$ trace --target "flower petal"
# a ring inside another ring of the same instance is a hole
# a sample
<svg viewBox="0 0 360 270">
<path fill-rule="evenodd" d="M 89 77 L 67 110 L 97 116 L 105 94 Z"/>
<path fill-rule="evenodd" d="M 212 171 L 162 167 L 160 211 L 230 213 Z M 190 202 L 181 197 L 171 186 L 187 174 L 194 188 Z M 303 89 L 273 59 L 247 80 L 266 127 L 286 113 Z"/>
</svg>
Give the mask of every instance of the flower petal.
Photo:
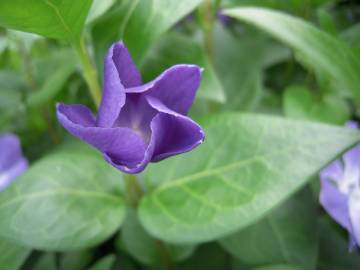
<svg viewBox="0 0 360 270">
<path fill-rule="evenodd" d="M 12 134 L 4 134 L 0 136 L 0 172 L 8 169 L 20 159 L 22 158 L 22 153 L 19 139 L 14 135 Z"/>
<path fill-rule="evenodd" d="M 343 180 L 344 171 L 341 164 L 340 160 L 335 160 L 326 167 L 320 172 L 320 178 L 326 180 L 324 179 L 338 183 Z"/>
<path fill-rule="evenodd" d="M 13 181 L 25 171 L 28 167 L 28 163 L 26 159 L 22 157 L 19 159 L 18 159 L 16 163 L 15 163 L 5 171 L 0 172 L 0 191 L 1 191 L 5 188 Z"/>
<path fill-rule="evenodd" d="M 0 191 L 10 184 L 15 178 L 21 174 L 27 169 L 28 165 L 27 160 L 23 157 L 19 140 L 15 135 L 7 134 L 0 137 L 0 147 L 1 151 L 0 154 Z"/>
<path fill-rule="evenodd" d="M 109 50 L 105 58 L 104 65 L 104 71 L 103 94 L 97 118 L 97 126 L 104 127 L 111 127 L 117 118 L 119 114 L 121 109 L 125 103 L 125 92 L 123 84 L 121 82 L 118 71 L 113 59 L 114 57 L 114 52 L 116 45 L 115 43 Z"/>
<path fill-rule="evenodd" d="M 142 81 L 141 76 L 133 61 L 129 52 L 123 42 L 119 42 L 112 45 L 113 51 L 113 55 L 112 59 L 117 69 L 122 85 L 126 88 L 135 87 L 141 85 Z"/>
<path fill-rule="evenodd" d="M 345 153 L 343 156 L 345 171 L 349 176 L 350 178 L 350 176 L 357 179 L 356 180 L 357 182 L 360 176 L 360 145 L 358 145 Z"/>
<path fill-rule="evenodd" d="M 159 111 L 159 114 L 155 116 L 151 123 L 152 135 L 154 138 L 150 143 L 155 144 L 154 151 L 151 161 L 156 162 L 164 159 L 168 157 L 190 151 L 203 142 L 204 138 L 204 133 L 199 125 L 189 118 L 172 111 L 163 104 L 162 102 L 155 98 L 149 96 L 147 99 L 150 105 L 154 108 Z"/>
<path fill-rule="evenodd" d="M 201 69 L 195 65 L 176 65 L 164 71 L 164 72 L 154 80 L 141 86 L 126 89 L 126 93 L 140 93 L 147 92 L 146 94 L 157 98 L 169 108 L 174 111 L 181 114 L 186 115 L 194 100 L 198 88 L 200 84 L 201 76 Z"/>
<path fill-rule="evenodd" d="M 348 199 L 347 195 L 344 194 L 339 191 L 334 184 L 329 181 L 325 179 L 321 179 L 320 203 L 331 217 L 336 220 L 339 224 L 348 230 L 351 235 L 352 231 L 352 227 L 349 215 Z"/>
<path fill-rule="evenodd" d="M 146 146 L 143 140 L 134 132 L 128 128 L 106 128 L 96 127 L 92 113 L 88 108 L 82 105 L 71 105 L 59 104 L 57 108 L 57 115 L 60 123 L 73 135 L 88 143 L 104 153 L 106 160 L 110 160 L 114 163 L 123 166 L 134 166 L 142 161 L 144 157 Z"/>
<path fill-rule="evenodd" d="M 353 233 L 353 237 L 358 246 L 360 246 L 360 190 L 358 189 L 351 194 L 349 202 L 349 210 Z"/>
</svg>

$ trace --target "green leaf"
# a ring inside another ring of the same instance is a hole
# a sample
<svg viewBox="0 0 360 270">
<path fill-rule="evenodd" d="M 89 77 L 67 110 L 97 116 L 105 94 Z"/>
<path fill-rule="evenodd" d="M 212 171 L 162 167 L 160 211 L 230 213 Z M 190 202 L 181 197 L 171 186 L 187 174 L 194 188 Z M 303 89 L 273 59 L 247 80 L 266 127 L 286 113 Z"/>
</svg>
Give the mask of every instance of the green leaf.
<svg viewBox="0 0 360 270">
<path fill-rule="evenodd" d="M 229 264 L 228 260 L 229 258 L 227 253 L 216 243 L 212 242 L 201 246 L 195 251 L 194 255 L 189 258 L 189 259 L 185 261 L 180 263 L 178 269 L 185 270 L 197 270 L 202 269 L 211 270 L 228 269 L 228 264 Z"/>
<path fill-rule="evenodd" d="M 30 254 L 30 250 L 27 248 L 20 246 L 14 244 L 2 239 L 0 239 L 0 269 L 5 270 L 16 270 L 20 269 L 20 268 Z"/>
<path fill-rule="evenodd" d="M 102 70 L 104 58 L 106 52 L 114 41 L 120 40 L 123 35 L 126 26 L 129 19 L 137 5 L 139 0 L 123 0 L 117 2 L 111 9 L 110 11 L 105 14 L 91 25 L 91 30 L 97 66 L 98 66 L 99 70 Z"/>
<path fill-rule="evenodd" d="M 291 86 L 285 92 L 283 100 L 285 115 L 291 118 L 296 119 L 316 121 L 335 124 L 342 125 L 350 118 L 350 111 L 347 104 L 343 98 L 332 94 L 325 94 L 321 97 L 314 96 L 307 88 L 300 86 Z"/>
<path fill-rule="evenodd" d="M 270 266 L 265 266 L 253 269 L 251 270 L 306 270 L 304 269 L 289 265 L 268 265 Z"/>
<path fill-rule="evenodd" d="M 107 164 L 97 152 L 84 146 L 79 146 L 74 143 L 47 156 L 46 156 L 32 166 L 9 187 L 0 193 L 0 236 L 17 243 L 39 249 L 62 251 L 67 250 L 72 250 L 89 247 L 100 243 L 112 235 L 120 227 L 124 214 L 124 203 L 119 190 L 121 175 Z"/>
<path fill-rule="evenodd" d="M 196 64 L 203 68 L 204 68 L 202 80 L 200 88 L 197 96 L 223 103 L 225 102 L 225 96 L 223 88 L 205 52 L 197 42 L 179 34 L 172 33 L 163 37 L 157 44 L 146 59 L 142 68 L 144 76 L 144 81 L 149 81 L 153 79 L 166 69 L 173 65 L 181 63 Z M 176 47 L 181 48 L 180 50 L 175 50 Z"/>
<path fill-rule="evenodd" d="M 163 263 L 164 258 L 164 253 L 167 252 L 173 261 L 180 261 L 185 259 L 191 255 L 194 250 L 194 246 L 184 246 L 166 245 L 153 238 L 144 230 L 142 226 L 139 222 L 136 212 L 133 210 L 129 210 L 128 214 L 125 220 L 120 236 L 117 240 L 118 246 L 122 246 L 128 253 L 138 261 L 144 264 L 153 265 L 158 265 Z"/>
<path fill-rule="evenodd" d="M 354 250 L 353 252 L 349 252 L 349 248 L 347 236 L 340 233 L 335 226 L 338 224 L 333 224 L 331 220 L 323 219 L 319 223 L 320 244 L 319 249 L 319 255 L 318 270 L 358 270 L 360 263 L 360 255 L 358 250 Z"/>
<path fill-rule="evenodd" d="M 93 0 L 93 3 L 91 7 L 88 15 L 86 21 L 86 23 L 91 23 L 100 17 L 105 13 L 115 4 L 116 0 Z"/>
<path fill-rule="evenodd" d="M 216 26 L 214 34 L 215 40 L 214 44 L 215 50 L 215 66 L 225 90 L 229 101 L 223 106 L 225 110 L 233 111 L 234 110 L 251 110 L 255 108 L 259 101 L 263 90 L 261 63 L 263 54 L 263 45 L 257 37 L 253 38 L 253 36 L 242 37 L 239 41 L 229 34 L 226 29 L 220 25 Z M 255 55 L 248 52 L 252 50 L 258 51 Z"/>
<path fill-rule="evenodd" d="M 337 30 L 336 23 L 330 12 L 325 9 L 320 9 L 316 11 L 318 16 L 320 26 L 321 28 L 330 34 L 336 36 L 338 35 Z"/>
<path fill-rule="evenodd" d="M 24 90 L 24 82 L 20 79 L 21 75 L 17 73 L 10 71 L 2 70 L 4 71 L 0 71 L 0 132 L 4 131 L 8 132 L 23 123 L 25 119 L 25 105 L 23 101 Z"/>
<path fill-rule="evenodd" d="M 116 256 L 114 255 L 107 255 L 107 256 L 101 259 L 97 262 L 96 262 L 94 266 L 93 266 L 88 270 L 111 270 L 116 260 Z"/>
<path fill-rule="evenodd" d="M 225 28 L 219 24 L 216 25 L 214 33 L 215 63 L 216 70 L 223 85 L 228 98 L 227 102 L 223 107 L 224 110 L 232 111 L 237 110 L 248 111 L 255 110 L 263 94 L 263 69 L 288 59 L 290 56 L 290 50 L 272 41 L 262 33 L 258 33 L 252 29 L 246 29 L 238 39 Z"/>
<path fill-rule="evenodd" d="M 94 255 L 95 251 L 92 249 L 86 249 L 88 250 L 84 250 L 75 252 L 71 252 L 63 253 L 61 256 L 59 264 L 59 269 L 62 270 L 71 270 L 86 269 L 86 267 L 92 260 L 92 256 Z"/>
<path fill-rule="evenodd" d="M 317 260 L 317 250 L 318 246 L 317 239 L 317 215 L 316 210 L 317 204 L 315 204 L 312 198 L 312 194 L 309 189 L 305 189 L 289 199 L 257 223 L 223 239 L 220 240 L 221 245 L 230 253 L 248 265 L 257 266 L 272 264 L 287 263 L 309 270 L 315 269 Z M 251 243 L 251 245 L 244 245 L 244 243 Z"/>
<path fill-rule="evenodd" d="M 74 54 L 71 50 L 62 50 L 64 51 L 59 51 L 54 55 L 52 55 L 48 58 L 44 59 L 38 63 L 39 69 L 46 70 L 41 81 L 44 81 L 44 84 L 36 91 L 30 94 L 27 100 L 28 107 L 37 107 L 43 105 L 50 100 L 62 89 L 64 85 L 68 80 L 71 74 L 73 74 L 76 68 L 77 64 L 77 59 Z M 57 65 L 53 68 L 50 67 L 55 65 L 53 64 Z"/>
<path fill-rule="evenodd" d="M 141 222 L 151 234 L 161 239 L 176 243 L 193 243 L 213 240 L 234 232 L 255 222 L 295 192 L 325 165 L 345 150 L 360 141 L 360 134 L 356 131 L 324 125 L 292 121 L 281 118 L 247 114 L 227 114 L 214 117 L 202 124 L 208 137 L 204 144 L 188 154 L 152 165 L 145 174 L 145 179 L 148 189 L 156 188 L 142 200 L 139 212 Z"/>
<path fill-rule="evenodd" d="M 49 253 L 41 256 L 40 258 L 32 268 L 34 270 L 57 270 L 56 259 L 55 254 Z"/>
<path fill-rule="evenodd" d="M 352 46 L 359 47 L 360 45 L 360 23 L 358 23 L 356 24 L 351 26 L 345 30 L 341 33 L 341 38 L 352 45 Z"/>
<path fill-rule="evenodd" d="M 202 1 L 200 0 L 149 0 L 145 1 L 137 0 L 124 0 L 119 2 L 108 14 L 96 22 L 92 31 L 94 42 L 98 52 L 97 59 L 98 66 L 103 60 L 103 56 L 106 50 L 110 47 L 112 42 L 122 39 L 126 44 L 137 64 L 141 65 L 151 46 L 168 30 L 184 17 L 196 8 Z"/>
<path fill-rule="evenodd" d="M 319 71 L 332 81 L 337 86 L 336 88 L 340 93 L 354 97 L 360 104 L 360 92 L 359 88 L 360 82 L 360 61 L 356 57 L 348 46 L 341 41 L 322 31 L 302 20 L 283 13 L 262 8 L 236 8 L 232 9 L 227 9 L 224 13 L 229 16 L 242 20 L 263 30 L 286 44 L 301 54 L 302 61 L 305 61 L 307 65 L 311 65 L 314 70 Z"/>
<path fill-rule="evenodd" d="M 26 32 L 36 33 L 46 37 L 71 40 L 76 39 L 82 31 L 85 19 L 87 15 L 92 2 L 92 0 L 72 1 L 74 0 L 64 0 L 60 1 L 56 0 L 39 0 L 35 1 L 21 0 L 13 0 L 9 1 L 0 1 L 0 25 L 9 28 Z"/>
<path fill-rule="evenodd" d="M 148 50 L 153 43 L 165 32 L 186 15 L 196 8 L 203 0 L 148 0 L 146 1 L 139 1 L 130 18 L 127 22 L 122 38 L 129 49 L 133 57 L 138 64 L 142 61 Z"/>
<path fill-rule="evenodd" d="M 334 0 L 312 0 L 308 2 L 304 2 L 304 0 L 288 0 L 284 1 L 280 0 L 223 0 L 224 4 L 229 7 L 240 6 L 258 6 L 289 11 L 290 12 L 301 13 L 305 13 L 310 12 L 320 6 L 325 4 Z"/>
</svg>

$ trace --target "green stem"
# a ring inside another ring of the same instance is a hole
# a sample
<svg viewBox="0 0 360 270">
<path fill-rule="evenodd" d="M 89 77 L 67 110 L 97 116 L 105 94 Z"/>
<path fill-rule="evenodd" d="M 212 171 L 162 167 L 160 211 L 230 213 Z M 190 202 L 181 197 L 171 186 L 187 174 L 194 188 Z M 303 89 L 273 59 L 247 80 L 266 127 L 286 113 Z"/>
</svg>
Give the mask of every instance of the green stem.
<svg viewBox="0 0 360 270">
<path fill-rule="evenodd" d="M 217 9 L 220 4 L 220 1 L 216 1 L 214 5 L 211 0 L 204 0 L 201 10 L 201 14 L 203 30 L 204 34 L 203 36 L 204 38 L 204 45 L 207 56 L 211 65 L 214 65 L 214 48 L 213 35 L 214 21 L 215 23 Z M 208 110 L 210 113 L 218 111 L 218 107 L 217 104 L 211 101 L 206 102 L 208 106 Z"/>
<path fill-rule="evenodd" d="M 155 240 L 156 244 L 161 257 L 164 262 L 165 268 L 167 270 L 175 270 L 175 267 L 172 261 L 170 253 L 168 248 L 164 242 L 160 240 Z"/>
<path fill-rule="evenodd" d="M 143 192 L 141 187 L 137 180 L 136 176 L 132 174 L 124 174 L 125 187 L 126 189 L 127 200 L 130 205 L 135 208 L 137 207 L 140 201 L 143 196 Z"/>
<path fill-rule="evenodd" d="M 91 96 L 96 106 L 98 107 L 100 103 L 101 99 L 101 92 L 100 87 L 97 76 L 97 73 L 93 63 L 91 59 L 85 44 L 85 40 L 83 36 L 81 36 L 78 40 L 73 43 L 74 48 L 77 53 L 81 63 L 84 75 L 84 77 L 88 85 Z"/>
<path fill-rule="evenodd" d="M 130 174 L 124 174 L 124 178 L 126 193 L 127 201 L 131 207 L 137 208 L 139 204 L 140 201 L 144 195 L 144 193 L 137 179 L 136 175 Z M 165 269 L 170 270 L 174 270 L 175 268 L 172 261 L 168 248 L 164 242 L 160 240 L 156 239 L 155 242 L 160 255 L 161 255 L 162 259 L 164 263 Z"/>
<path fill-rule="evenodd" d="M 203 6 L 202 8 L 204 36 L 204 42 L 206 51 L 210 61 L 213 63 L 213 31 L 214 17 L 213 8 L 211 0 L 204 0 Z"/>
</svg>

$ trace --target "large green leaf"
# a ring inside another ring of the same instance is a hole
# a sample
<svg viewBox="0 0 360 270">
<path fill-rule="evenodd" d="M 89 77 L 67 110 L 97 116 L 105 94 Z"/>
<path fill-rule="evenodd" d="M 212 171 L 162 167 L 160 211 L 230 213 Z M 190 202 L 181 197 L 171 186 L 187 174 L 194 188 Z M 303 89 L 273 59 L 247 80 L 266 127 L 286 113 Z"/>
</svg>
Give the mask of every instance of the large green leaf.
<svg viewBox="0 0 360 270">
<path fill-rule="evenodd" d="M 311 0 L 305 3 L 304 0 L 285 0 L 287 1 L 279 0 L 222 0 L 223 4 L 228 7 L 239 6 L 258 6 L 271 8 L 284 10 L 292 12 L 304 13 L 310 12 L 320 6 L 335 0 Z"/>
<path fill-rule="evenodd" d="M 317 249 L 318 245 L 317 238 L 317 215 L 316 210 L 317 204 L 314 203 L 310 189 L 305 189 L 289 199 L 257 223 L 219 241 L 226 250 L 246 264 L 254 266 L 258 266 L 272 264 L 288 263 L 302 268 L 308 270 L 315 270 L 317 259 Z M 244 245 L 244 243 L 252 243 L 248 245 Z"/>
<path fill-rule="evenodd" d="M 86 23 L 90 23 L 94 21 L 100 17 L 105 13 L 115 4 L 116 0 L 93 0 L 93 3 L 89 11 L 89 13 L 86 20 Z"/>
<path fill-rule="evenodd" d="M 173 26 L 177 22 L 197 7 L 203 0 L 148 0 L 146 1 L 138 1 L 138 4 L 134 10 L 125 28 L 123 35 L 123 39 L 130 51 L 136 62 L 140 63 L 144 56 L 146 55 L 147 51 L 154 41 L 156 41 L 162 34 Z"/>
<path fill-rule="evenodd" d="M 347 29 L 342 32 L 340 36 L 341 36 L 342 39 L 349 43 L 354 47 L 359 47 L 360 45 L 360 23 L 358 23 L 356 24 L 351 26 Z"/>
<path fill-rule="evenodd" d="M 343 98 L 333 94 L 328 93 L 321 96 L 317 96 L 311 93 L 306 87 L 300 86 L 290 86 L 286 91 L 283 98 L 284 114 L 291 118 L 296 119 L 316 121 L 329 123 L 343 125 L 350 117 L 350 111 L 347 104 Z"/>
<path fill-rule="evenodd" d="M 142 68 L 145 82 L 153 79 L 166 69 L 173 65 L 181 63 L 196 64 L 203 68 L 204 68 L 202 80 L 198 94 L 199 97 L 201 97 L 223 103 L 225 102 L 225 96 L 223 88 L 205 52 L 197 42 L 179 34 L 172 33 L 163 37 L 151 52 L 147 58 Z"/>
<path fill-rule="evenodd" d="M 39 88 L 28 96 L 27 103 L 28 107 L 35 107 L 42 106 L 57 94 L 63 87 L 72 73 L 75 71 L 77 64 L 77 59 L 74 54 L 71 50 L 61 50 L 63 51 L 58 51 L 54 54 L 46 58 L 36 62 L 36 65 L 41 74 L 39 74 L 39 81 L 44 82 Z"/>
<path fill-rule="evenodd" d="M 315 70 L 320 72 L 330 79 L 336 86 L 337 90 L 346 95 L 352 95 L 360 104 L 360 61 L 356 57 L 348 46 L 341 41 L 322 31 L 302 20 L 280 12 L 259 8 L 235 8 L 224 11 L 225 14 L 253 25 L 265 31 L 286 44 L 300 53 L 302 61 L 311 66 Z"/>
<path fill-rule="evenodd" d="M 141 64 L 152 45 L 160 36 L 193 10 L 203 1 L 199 0 L 149 0 L 145 1 L 137 0 L 123 0 L 113 7 L 111 11 L 102 18 L 97 21 L 92 30 L 93 38 L 95 46 L 98 50 L 97 62 L 99 66 L 103 59 L 103 55 L 106 49 L 110 47 L 113 42 L 121 39 L 125 42 L 137 64 Z"/>
<path fill-rule="evenodd" d="M 10 240 L 16 243 L 40 249 L 53 250 L 71 250 L 83 248 L 95 245 L 103 241 L 110 236 L 120 227 L 124 214 L 124 203 L 119 189 L 121 178 L 120 174 L 108 165 L 97 152 L 86 147 L 70 144 L 72 145 L 47 156 L 32 166 L 9 187 L 0 194 L 0 236 Z"/>
<path fill-rule="evenodd" d="M 16 270 L 20 269 L 21 266 L 29 255 L 31 251 L 27 248 L 20 246 L 14 244 L 9 242 L 2 239 L 0 239 L 0 269 L 7 270 Z"/>
<path fill-rule="evenodd" d="M 215 63 L 216 70 L 219 75 L 220 80 L 223 85 L 226 92 L 227 99 L 227 103 L 223 106 L 224 110 L 232 111 L 236 110 L 249 111 L 254 110 L 258 104 L 261 98 L 263 89 L 263 68 L 276 64 L 289 58 L 290 54 L 289 49 L 274 42 L 267 37 L 263 33 L 259 33 L 252 28 L 247 30 L 238 38 L 225 28 L 219 24 L 216 25 L 214 33 Z"/>
<path fill-rule="evenodd" d="M 325 125 L 286 120 L 281 118 L 244 114 L 226 114 L 217 117 L 213 116 L 207 123 L 203 123 L 207 137 L 204 144 L 191 153 L 153 165 L 147 171 L 145 178 L 149 190 L 161 184 L 142 200 L 140 207 L 140 220 L 150 233 L 160 238 L 171 242 L 186 243 L 207 241 L 222 237 L 243 228 L 257 220 L 296 191 L 324 166 L 342 152 L 360 140 L 359 132 Z"/>
<path fill-rule="evenodd" d="M 67 0 L 14 0 L 8 1 L 0 1 L 0 25 L 9 28 L 26 32 L 36 33 L 47 37 L 71 40 L 78 37 L 82 30 L 84 22 L 93 0 L 83 0 L 79 1 Z"/>
<path fill-rule="evenodd" d="M 104 55 L 113 42 L 120 40 L 123 35 L 126 26 L 129 19 L 137 5 L 139 0 L 123 0 L 117 2 L 111 9 L 110 11 L 105 14 L 95 22 L 91 25 L 92 27 L 91 31 L 97 66 L 101 71 L 102 69 L 104 59 Z"/>
</svg>

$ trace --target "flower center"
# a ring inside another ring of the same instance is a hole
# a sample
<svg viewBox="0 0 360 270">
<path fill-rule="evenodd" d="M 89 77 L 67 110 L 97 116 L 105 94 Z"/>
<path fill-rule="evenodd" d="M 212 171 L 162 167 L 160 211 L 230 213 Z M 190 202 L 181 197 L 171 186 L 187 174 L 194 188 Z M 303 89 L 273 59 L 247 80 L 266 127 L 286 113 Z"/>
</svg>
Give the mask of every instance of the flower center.
<svg viewBox="0 0 360 270">
<path fill-rule="evenodd" d="M 148 143 L 150 139 L 150 135 L 148 131 L 147 133 L 142 126 L 141 121 L 137 120 L 133 120 L 132 122 L 131 120 L 130 126 L 131 130 L 132 130 L 139 136 L 144 140 L 144 142 Z"/>
<path fill-rule="evenodd" d="M 148 144 L 150 140 L 151 134 L 151 130 L 150 125 L 151 121 L 157 112 L 148 104 L 144 97 L 139 94 L 127 94 L 126 98 L 126 102 L 120 113 L 118 118 L 115 124 L 117 126 L 124 127 L 128 127 L 144 140 L 145 143 Z"/>
<path fill-rule="evenodd" d="M 360 173 L 359 168 L 357 168 L 352 167 L 344 170 L 344 175 L 342 180 L 337 183 L 338 188 L 342 193 L 347 194 L 347 195 L 351 193 L 355 190 L 360 188 Z"/>
</svg>

